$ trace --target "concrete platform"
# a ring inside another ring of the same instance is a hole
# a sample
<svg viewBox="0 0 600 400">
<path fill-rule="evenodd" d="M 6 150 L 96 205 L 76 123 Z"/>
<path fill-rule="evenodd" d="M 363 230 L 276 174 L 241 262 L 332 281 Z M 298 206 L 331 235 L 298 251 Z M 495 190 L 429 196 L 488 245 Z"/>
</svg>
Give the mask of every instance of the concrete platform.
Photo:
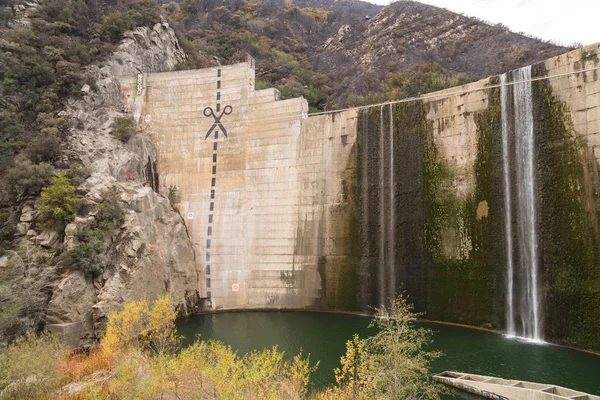
<svg viewBox="0 0 600 400">
<path fill-rule="evenodd" d="M 535 383 L 517 380 L 509 380 L 495 377 L 470 374 L 450 371 L 447 371 L 433 376 L 434 381 L 471 393 L 486 399 L 503 400 L 562 400 L 566 399 L 575 400 L 600 400 L 600 396 L 591 395 L 581 392 L 554 385 Z"/>
</svg>

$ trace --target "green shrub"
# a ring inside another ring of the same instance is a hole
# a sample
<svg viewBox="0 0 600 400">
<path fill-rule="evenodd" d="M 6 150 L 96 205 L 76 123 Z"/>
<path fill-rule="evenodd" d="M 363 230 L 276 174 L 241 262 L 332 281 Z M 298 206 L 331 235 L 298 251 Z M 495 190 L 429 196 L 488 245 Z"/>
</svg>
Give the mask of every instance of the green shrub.
<svg viewBox="0 0 600 400">
<path fill-rule="evenodd" d="M 156 4 L 149 0 L 140 0 L 135 2 L 131 2 L 126 9 L 120 9 L 106 15 L 102 19 L 102 26 L 104 31 L 112 41 L 119 41 L 122 37 L 124 32 L 139 26 L 152 26 L 160 21 L 160 17 Z"/>
<path fill-rule="evenodd" d="M 112 126 L 113 130 L 112 134 L 120 140 L 125 143 L 129 141 L 134 135 L 136 131 L 136 122 L 132 118 L 128 117 L 116 117 Z"/>
<path fill-rule="evenodd" d="M 60 230 L 64 229 L 65 224 L 74 220 L 80 200 L 75 194 L 75 188 L 65 172 L 61 172 L 52 178 L 51 185 L 42 189 L 40 204 L 36 207 L 40 212 L 40 221 L 47 226 L 51 226 Z"/>
<path fill-rule="evenodd" d="M 103 17 L 102 25 L 105 32 L 113 41 L 117 41 L 121 39 L 123 35 L 123 33 L 131 28 L 131 22 L 128 15 L 125 12 L 118 10 L 107 15 Z"/>
<path fill-rule="evenodd" d="M 50 264 L 50 255 L 38 246 L 34 245 L 27 239 L 22 239 L 14 249 L 5 252 L 9 259 L 6 268 L 0 268 L 0 342 L 6 342 L 25 334 L 28 330 L 35 329 L 43 322 L 46 316 L 47 303 L 56 279 L 56 271 Z M 0 361 L 0 377 L 2 376 L 1 365 Z"/>
<path fill-rule="evenodd" d="M 27 157 L 33 162 L 37 163 L 44 162 L 50 162 L 54 161 L 58 158 L 61 142 L 57 135 L 59 130 L 56 128 L 46 128 L 47 132 L 38 134 L 30 143 L 26 150 Z"/>
<path fill-rule="evenodd" d="M 10 209 L 0 209 L 0 256 L 4 254 L 4 251 L 10 247 L 15 233 L 16 225 L 10 218 Z"/>
<path fill-rule="evenodd" d="M 17 123 L 0 128 L 0 171 L 3 171 L 12 164 L 14 157 L 25 144 L 24 137 L 23 138 L 24 129 L 22 125 Z"/>
<path fill-rule="evenodd" d="M 110 231 L 115 229 L 123 222 L 123 212 L 119 203 L 120 195 L 119 189 L 115 186 L 112 187 L 103 195 L 103 202 L 98 205 L 98 209 L 95 217 L 96 227 L 104 231 Z"/>
<path fill-rule="evenodd" d="M 78 186 L 82 184 L 91 174 L 91 168 L 86 167 L 79 163 L 72 164 L 67 172 L 67 176 L 71 181 L 74 186 Z"/>
<path fill-rule="evenodd" d="M 4 348 L 0 352 L 0 390 L 4 399 L 22 399 L 49 398 L 51 392 L 59 387 L 63 377 L 60 368 L 60 360 L 65 351 L 56 338 L 50 335 L 37 336 L 31 332 L 26 337 L 20 338 L 10 345 Z"/>
<path fill-rule="evenodd" d="M 99 229 L 94 229 L 90 230 L 88 229 L 84 229 L 76 232 L 74 236 L 78 242 L 91 244 L 95 249 L 101 249 L 101 244 L 104 242 L 105 236 L 105 232 Z"/>
<path fill-rule="evenodd" d="M 28 159 L 18 158 L 14 165 L 6 171 L 5 177 L 9 190 L 15 195 L 37 195 L 43 187 L 49 184 L 54 173 L 54 168 L 48 163 L 34 164 Z"/>
<path fill-rule="evenodd" d="M 91 241 L 94 243 L 82 243 L 78 244 L 71 249 L 64 253 L 63 252 L 62 258 L 64 265 L 70 269 L 81 271 L 86 278 L 93 278 L 102 274 L 103 273 L 102 262 L 99 253 L 99 244 L 95 243 L 95 239 Z"/>
<path fill-rule="evenodd" d="M 168 198 L 171 205 L 172 206 L 173 206 L 179 202 L 179 198 L 178 187 L 175 185 L 170 185 L 168 188 Z"/>
</svg>

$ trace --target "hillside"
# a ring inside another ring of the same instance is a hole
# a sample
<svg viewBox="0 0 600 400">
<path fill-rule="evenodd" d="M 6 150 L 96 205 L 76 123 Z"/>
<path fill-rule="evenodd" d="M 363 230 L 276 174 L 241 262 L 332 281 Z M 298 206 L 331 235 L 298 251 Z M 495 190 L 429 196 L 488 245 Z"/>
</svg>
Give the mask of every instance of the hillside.
<svg viewBox="0 0 600 400">
<path fill-rule="evenodd" d="M 342 107 L 351 104 L 393 99 L 444 88 L 526 65 L 564 52 L 569 49 L 509 31 L 505 26 L 493 25 L 443 9 L 411 1 L 402 1 L 383 7 L 361 1 L 329 0 L 264 0 L 228 0 L 222 1 L 192 0 L 179 4 L 172 2 L 163 6 L 164 11 L 183 26 L 186 38 L 195 45 L 203 61 L 202 66 L 213 63 L 216 56 L 222 63 L 240 60 L 247 51 L 258 60 L 258 77 L 278 87 L 285 97 L 304 95 L 315 109 Z"/>
<path fill-rule="evenodd" d="M 158 4 L 150 0 L 89 1 L 63 0 L 24 1 L 10 0 L 0 6 L 0 265 L 8 265 L 8 255 L 31 253 L 31 245 L 41 252 L 29 276 L 16 267 L 3 270 L 0 303 L 13 304 L 11 316 L 0 323 L 0 339 L 8 340 L 46 321 L 48 304 L 63 304 L 54 284 L 66 272 L 78 272 L 78 279 L 89 286 L 95 279 L 94 296 L 99 287 L 121 287 L 114 268 L 128 263 L 117 261 L 129 247 L 129 262 L 142 265 L 141 258 L 150 265 L 172 265 L 151 259 L 156 253 L 145 252 L 140 237 L 155 238 L 154 224 L 140 228 L 140 222 L 124 220 L 121 212 L 132 211 L 131 198 L 148 198 L 147 205 L 158 204 L 170 226 L 181 227 L 180 218 L 167 201 L 144 186 L 155 184 L 152 152 L 140 137 L 129 140 L 119 134 L 119 120 L 127 133 L 132 121 L 121 119 L 115 77 L 141 71 L 150 72 L 199 68 L 245 60 L 247 52 L 257 59 L 257 90 L 275 85 L 285 98 L 304 96 L 314 111 L 400 98 L 448 87 L 564 52 L 561 48 L 443 10 L 406 1 L 385 8 L 359 1 L 291 0 L 187 0 L 181 3 Z M 163 255 L 169 258 L 171 249 L 182 256 L 191 253 L 165 247 Z M 63 309 L 56 305 L 55 321 L 63 321 Z M 184 238 L 177 241 L 185 243 L 185 231 L 173 231 Z M 13 296 L 22 292 L 34 294 L 30 297 Z M 170 26 L 158 23 L 165 18 Z M 114 304 L 111 296 L 104 303 Z"/>
</svg>

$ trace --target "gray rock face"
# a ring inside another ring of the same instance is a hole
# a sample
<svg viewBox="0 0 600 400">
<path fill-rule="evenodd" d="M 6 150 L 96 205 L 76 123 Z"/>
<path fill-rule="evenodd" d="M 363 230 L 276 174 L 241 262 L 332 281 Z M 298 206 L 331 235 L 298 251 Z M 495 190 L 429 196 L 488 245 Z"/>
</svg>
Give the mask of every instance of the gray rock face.
<svg viewBox="0 0 600 400">
<path fill-rule="evenodd" d="M 57 231 L 45 230 L 38 236 L 35 239 L 35 243 L 43 247 L 50 248 L 54 248 L 60 245 L 59 238 L 60 240 L 60 235 Z"/>
<path fill-rule="evenodd" d="M 22 213 L 20 218 L 20 222 L 28 222 L 28 223 L 32 222 L 36 219 L 39 214 L 39 211 L 27 211 L 24 209 Z"/>
<path fill-rule="evenodd" d="M 98 294 L 98 301 L 93 307 L 96 332 L 103 332 L 106 319 L 109 313 L 120 308 L 125 299 L 147 299 L 151 301 L 160 295 L 169 293 L 185 312 L 189 311 L 198 294 L 199 277 L 195 254 L 183 220 L 178 213 L 173 211 L 167 199 L 158 195 L 150 188 L 134 182 L 124 182 L 117 185 L 122 194 L 121 200 L 129 206 L 124 222 L 107 254 L 107 268 L 103 277 L 104 283 Z"/>
<path fill-rule="evenodd" d="M 93 328 L 92 308 L 97 300 L 96 290 L 92 282 L 86 279 L 82 272 L 76 271 L 68 274 L 61 280 L 55 289 L 49 305 L 49 309 L 47 315 L 47 324 L 60 324 L 70 322 L 81 322 L 84 333 L 82 339 L 92 339 L 94 331 Z"/>
<path fill-rule="evenodd" d="M 22 236 L 26 234 L 29 229 L 31 225 L 30 223 L 26 222 L 21 222 L 17 224 L 17 235 L 18 235 Z"/>
<path fill-rule="evenodd" d="M 120 115 L 123 108 L 119 85 L 118 77 L 129 75 L 133 76 L 139 72 L 147 73 L 168 71 L 177 64 L 185 60 L 185 53 L 180 47 L 174 32 L 166 22 L 150 28 L 142 27 L 125 34 L 126 38 L 104 67 L 92 66 L 88 69 L 88 74 L 96 83 L 96 88 L 87 92 L 82 100 L 72 101 L 63 113 L 83 123 L 83 128 L 71 131 L 69 154 L 71 159 L 79 159 L 84 165 L 89 166 L 96 172 L 108 174 L 122 180 L 126 174 L 133 172 L 138 179 L 148 180 L 146 165 L 151 160 L 155 159 L 154 149 L 149 138 L 143 135 L 137 135 L 125 145 L 110 134 L 114 118 Z"/>
<path fill-rule="evenodd" d="M 168 70 L 186 58 L 171 28 L 165 22 L 151 28 L 140 28 L 128 33 L 118 49 L 104 67 L 91 66 L 88 73 L 96 82 L 96 90 L 89 89 L 82 100 L 72 101 L 63 114 L 80 121 L 79 127 L 70 132 L 67 154 L 70 160 L 78 161 L 95 172 L 76 190 L 85 197 L 82 202 L 89 211 L 87 216 L 76 218 L 65 230 L 64 248 L 69 249 L 76 245 L 75 232 L 92 226 L 99 202 L 103 202 L 103 193 L 115 186 L 121 194 L 119 203 L 124 212 L 124 224 L 107 237 L 107 250 L 101 255 L 105 269 L 104 274 L 93 281 L 85 278 L 81 272 L 69 272 L 56 286 L 48 308 L 47 321 L 53 325 L 82 323 L 81 344 L 94 340 L 104 332 L 107 314 L 121 308 L 124 302 L 130 299 L 147 299 L 151 301 L 168 292 L 184 312 L 193 311 L 199 296 L 200 269 L 183 220 L 166 198 L 156 193 L 146 183 L 152 180 L 146 175 L 156 161 L 155 151 L 149 138 L 140 132 L 125 145 L 111 134 L 111 125 L 122 109 L 121 99 L 117 77 L 138 72 L 158 72 Z M 135 178 L 124 179 L 126 174 Z"/>
</svg>

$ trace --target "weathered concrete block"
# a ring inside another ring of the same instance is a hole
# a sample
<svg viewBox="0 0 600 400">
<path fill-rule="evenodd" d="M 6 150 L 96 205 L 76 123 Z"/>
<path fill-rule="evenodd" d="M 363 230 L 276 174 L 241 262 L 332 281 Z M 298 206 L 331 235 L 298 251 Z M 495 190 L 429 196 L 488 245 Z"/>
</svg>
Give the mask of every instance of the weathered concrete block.
<svg viewBox="0 0 600 400">
<path fill-rule="evenodd" d="M 81 334 L 83 326 L 82 322 L 74 322 L 70 323 L 52 324 L 47 324 L 46 327 L 47 330 L 54 333 L 58 336 L 62 343 L 69 347 L 74 348 L 79 346 Z"/>
</svg>

